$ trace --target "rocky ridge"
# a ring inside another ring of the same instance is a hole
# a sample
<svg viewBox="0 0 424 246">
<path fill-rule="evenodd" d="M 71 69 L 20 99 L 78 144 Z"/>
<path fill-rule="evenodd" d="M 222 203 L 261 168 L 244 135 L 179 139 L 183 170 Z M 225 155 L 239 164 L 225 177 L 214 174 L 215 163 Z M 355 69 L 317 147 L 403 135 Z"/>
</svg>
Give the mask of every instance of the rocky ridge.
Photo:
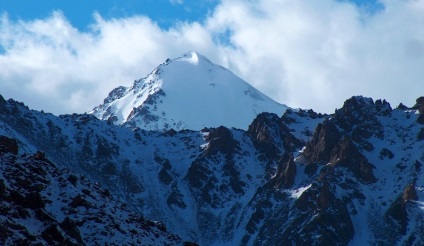
<svg viewBox="0 0 424 246">
<path fill-rule="evenodd" d="M 129 209 L 164 223 L 168 229 L 185 240 L 195 241 L 202 245 L 268 245 L 289 244 L 318 245 L 366 245 L 395 244 L 418 245 L 423 241 L 424 179 L 422 173 L 424 139 L 421 108 L 424 100 L 417 98 L 417 104 L 410 108 L 402 105 L 394 109 L 385 101 L 361 97 L 352 97 L 332 115 L 322 115 L 309 110 L 287 110 L 281 117 L 271 113 L 258 114 L 247 130 L 233 129 L 224 127 L 206 128 L 200 131 L 149 131 L 118 126 L 89 115 L 66 115 L 58 117 L 30 110 L 22 104 L 11 100 L 0 100 L 0 134 L 15 138 L 26 152 L 43 151 L 54 162 L 66 163 L 67 167 L 108 188 L 112 194 L 126 201 Z"/>
</svg>

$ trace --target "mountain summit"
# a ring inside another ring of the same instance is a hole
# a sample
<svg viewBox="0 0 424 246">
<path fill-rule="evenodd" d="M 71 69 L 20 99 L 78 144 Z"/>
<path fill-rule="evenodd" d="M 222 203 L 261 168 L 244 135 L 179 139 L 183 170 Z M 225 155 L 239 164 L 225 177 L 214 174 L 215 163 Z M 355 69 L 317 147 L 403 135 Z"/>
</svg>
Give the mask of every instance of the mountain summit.
<svg viewBox="0 0 424 246">
<path fill-rule="evenodd" d="M 90 113 L 102 120 L 107 120 L 116 124 L 123 124 L 148 130 L 181 129 L 199 130 L 205 127 L 216 127 L 222 125 L 235 128 L 246 129 L 255 117 L 262 112 L 269 112 L 281 115 L 286 111 L 287 106 L 278 103 L 268 97 L 228 70 L 211 62 L 210 60 L 196 52 L 188 52 L 175 59 L 168 59 L 144 78 L 138 80 L 130 87 L 118 87 L 111 91 L 102 104 L 93 109 Z"/>
</svg>

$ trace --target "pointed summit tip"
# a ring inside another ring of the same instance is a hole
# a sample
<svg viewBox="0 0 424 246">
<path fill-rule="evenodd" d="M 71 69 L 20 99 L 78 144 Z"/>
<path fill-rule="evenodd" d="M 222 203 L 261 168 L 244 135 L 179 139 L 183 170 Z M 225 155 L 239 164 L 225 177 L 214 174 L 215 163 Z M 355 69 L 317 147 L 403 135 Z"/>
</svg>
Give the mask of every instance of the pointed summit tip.
<svg viewBox="0 0 424 246">
<path fill-rule="evenodd" d="M 185 53 L 181 56 L 184 57 L 198 57 L 199 54 L 200 56 L 200 54 L 194 51 L 190 51 Z"/>
<path fill-rule="evenodd" d="M 199 57 L 197 53 L 193 51 L 188 51 L 190 52 L 185 53 L 180 57 L 176 59 L 176 60 L 188 62 L 194 64 L 198 64 L 199 62 Z"/>
<path fill-rule="evenodd" d="M 185 53 L 179 57 L 174 60 L 179 61 L 181 61 L 188 62 L 195 65 L 198 64 L 199 64 L 200 61 L 206 61 L 210 63 L 211 63 L 209 59 L 202 55 L 197 52 L 193 51 L 190 51 Z"/>
</svg>

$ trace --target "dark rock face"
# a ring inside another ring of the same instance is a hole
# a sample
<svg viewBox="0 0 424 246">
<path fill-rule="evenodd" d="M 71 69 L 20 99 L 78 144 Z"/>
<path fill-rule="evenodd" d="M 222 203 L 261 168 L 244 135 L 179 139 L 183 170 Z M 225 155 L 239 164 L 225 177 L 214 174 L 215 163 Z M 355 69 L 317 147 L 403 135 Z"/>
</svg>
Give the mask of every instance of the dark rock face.
<svg viewBox="0 0 424 246">
<path fill-rule="evenodd" d="M 401 196 L 399 196 L 391 205 L 389 209 L 386 214 L 386 215 L 392 219 L 397 223 L 396 228 L 396 233 L 401 235 L 405 235 L 406 233 L 408 222 L 409 221 L 407 211 L 406 201 L 403 200 Z"/>
<path fill-rule="evenodd" d="M 319 183 L 321 184 L 314 185 L 302 194 L 295 202 L 295 207 L 302 212 L 286 231 L 286 237 L 290 239 L 289 241 L 295 242 L 302 245 L 346 245 L 352 238 L 354 234 L 354 228 L 348 211 L 343 202 L 335 197 L 329 184 L 325 182 Z M 316 237 L 312 235 L 318 235 Z"/>
<path fill-rule="evenodd" d="M 352 130 L 354 126 L 361 120 L 367 124 L 374 123 L 374 128 L 381 127 L 381 126 L 375 118 L 375 116 L 380 115 L 385 116 L 389 115 L 392 111 L 390 104 L 384 100 L 378 100 L 374 103 L 371 98 L 367 98 L 360 96 L 355 96 L 345 101 L 344 106 L 340 109 L 336 110 L 335 116 L 340 123 L 342 128 L 347 131 Z"/>
<path fill-rule="evenodd" d="M 349 137 L 345 136 L 340 141 L 335 147 L 331 153 L 331 161 L 330 161 L 332 165 L 338 165 L 346 167 L 359 179 L 365 183 L 371 183 L 377 181 L 373 173 L 373 165 L 369 163 L 365 156 L 362 155 Z"/>
<path fill-rule="evenodd" d="M 81 234 L 79 230 L 74 221 L 73 221 L 68 217 L 66 217 L 64 221 L 61 223 L 60 224 L 61 229 L 68 235 L 74 239 L 78 242 L 78 244 L 84 245 L 85 244 L 81 236 Z"/>
<path fill-rule="evenodd" d="M 75 196 L 72 200 L 71 203 L 69 203 L 70 206 L 75 208 L 80 207 L 90 208 L 92 206 L 80 195 Z"/>
<path fill-rule="evenodd" d="M 374 116 L 379 113 L 387 115 L 391 112 L 390 106 L 385 102 L 378 101 L 375 105 L 371 99 L 359 97 L 353 97 L 345 102 L 343 108 L 336 111 L 335 117 L 325 121 L 318 125 L 311 140 L 307 143 L 303 154 L 308 163 L 305 172 L 310 175 L 314 174 L 319 166 L 329 163 L 346 167 L 354 173 L 356 177 L 367 183 L 376 181 L 372 171 L 373 165 L 369 163 L 365 156 L 361 154 L 357 146 L 368 151 L 374 148 L 367 140 L 372 136 L 382 137 L 383 132 L 381 123 Z"/>
<path fill-rule="evenodd" d="M 415 189 L 415 184 L 414 182 L 407 185 L 402 194 L 397 197 L 386 212 L 386 223 L 391 227 L 388 229 L 391 233 L 392 241 L 394 241 L 406 235 L 407 233 L 408 225 L 411 219 L 408 211 L 412 211 L 414 206 L 410 202 L 418 200 L 417 193 Z M 416 241 L 416 238 L 412 233 L 409 237 L 408 241 L 411 241 L 410 245 L 417 245 L 411 242 Z"/>
<path fill-rule="evenodd" d="M 199 200 L 215 208 L 223 206 L 225 199 L 217 194 L 226 194 L 223 196 L 230 196 L 234 194 L 244 194 L 244 187 L 246 187 L 246 183 L 241 180 L 239 169 L 234 160 L 234 155 L 239 152 L 238 142 L 234 139 L 230 130 L 224 127 L 219 127 L 214 129 L 208 129 L 202 130 L 207 133 L 204 138 L 208 143 L 202 154 L 194 160 L 189 168 L 185 178 L 190 184 L 190 188 Z M 222 172 L 221 183 L 217 178 L 213 170 L 221 170 Z"/>
<path fill-rule="evenodd" d="M 183 209 L 187 208 L 187 206 L 183 199 L 183 195 L 180 192 L 176 187 L 172 187 L 172 191 L 170 194 L 167 199 L 167 203 L 172 206 L 173 205 L 177 206 Z"/>
<path fill-rule="evenodd" d="M 418 161 L 416 160 L 413 165 L 416 172 L 420 172 L 421 170 L 422 164 Z"/>
<path fill-rule="evenodd" d="M 313 136 L 306 144 L 301 160 L 305 165 L 305 172 L 311 177 L 317 177 L 316 182 L 295 201 L 295 206 L 304 216 L 297 216 L 295 221 L 287 231 L 297 231 L 293 236 L 288 232 L 282 233 L 293 242 L 302 242 L 306 245 L 345 245 L 353 238 L 355 230 L 350 215 L 357 213 L 355 206 L 350 203 L 351 200 L 357 200 L 361 203 L 365 203 L 365 197 L 361 192 L 357 183 L 368 184 L 378 182 L 372 170 L 376 167 L 369 162 L 363 151 L 369 152 L 375 150 L 371 141 L 372 137 L 380 139 L 384 138 L 384 128 L 376 116 L 391 117 L 392 110 L 388 102 L 379 100 L 374 103 L 370 98 L 354 97 L 345 102 L 343 108 L 337 110 L 334 116 L 317 125 Z M 395 155 L 386 148 L 381 151 L 381 158 L 393 159 Z M 318 239 L 309 238 L 305 235 L 319 235 Z M 342 195 L 336 193 L 340 188 L 346 192 Z M 348 176 L 355 179 L 343 179 Z M 338 220 L 340 223 L 333 222 Z"/>
<path fill-rule="evenodd" d="M 424 125 L 424 114 L 420 114 L 417 119 L 417 123 L 418 123 L 422 125 Z"/>
<path fill-rule="evenodd" d="M 394 157 L 394 156 L 393 152 L 386 148 L 383 148 L 380 152 L 379 158 L 382 160 L 386 158 L 391 159 L 395 158 Z"/>
<path fill-rule="evenodd" d="M 259 158 L 262 162 L 266 163 L 266 171 L 269 176 L 274 176 L 273 180 L 271 181 L 275 187 L 283 187 L 288 188 L 292 186 L 294 182 L 296 173 L 296 165 L 293 160 L 293 158 L 289 158 L 291 152 L 301 148 L 303 144 L 301 140 L 295 137 L 287 125 L 288 123 L 297 121 L 289 116 L 292 112 L 288 111 L 280 119 L 276 114 L 264 113 L 259 114 L 249 127 L 248 131 L 246 133 L 252 140 L 255 147 L 258 150 Z"/>
<path fill-rule="evenodd" d="M 104 104 L 112 102 L 117 99 L 122 98 L 126 89 L 124 86 L 120 86 L 114 89 L 109 93 L 108 97 L 104 99 Z"/>
<path fill-rule="evenodd" d="M 424 124 L 424 97 L 421 97 L 416 100 L 416 104 L 412 107 L 412 109 L 418 110 L 419 114 L 418 119 L 417 117 L 417 122 L 420 124 Z"/>
<path fill-rule="evenodd" d="M 418 200 L 418 196 L 415 187 L 415 183 L 410 183 L 405 189 L 403 193 L 402 198 L 405 201 L 416 201 Z"/>
<path fill-rule="evenodd" d="M 8 138 L 9 137 L 4 136 L 0 136 L 0 154 L 9 153 L 16 155 L 18 154 L 18 146 L 16 140 Z"/>
<path fill-rule="evenodd" d="M 342 129 L 344 133 L 351 135 L 352 140 L 360 146 L 363 149 L 367 151 L 372 151 L 374 147 L 368 140 L 373 136 L 382 139 L 384 132 L 383 127 L 376 117 L 377 115 L 388 116 L 392 111 L 390 105 L 385 101 L 377 101 L 375 104 L 371 98 L 357 97 L 353 97 L 346 101 L 341 109 L 336 110 L 334 118 L 335 123 Z"/>
<path fill-rule="evenodd" d="M 412 109 L 417 110 L 419 110 L 420 114 L 423 112 L 424 112 L 423 109 L 424 111 L 424 97 L 420 97 L 416 99 L 416 103 L 412 108 Z"/>
<path fill-rule="evenodd" d="M 294 137 L 290 132 L 290 131 L 284 123 L 285 118 L 279 118 L 277 115 L 268 113 L 260 113 L 255 119 L 249 127 L 247 134 L 251 137 L 254 142 L 256 147 L 265 155 L 273 157 L 276 157 L 281 155 L 282 150 L 292 151 L 296 149 L 296 148 L 300 148 L 302 144 L 300 140 Z"/>
<path fill-rule="evenodd" d="M 392 112 L 393 111 L 390 105 L 386 100 L 381 100 L 379 99 L 375 101 L 375 107 L 378 114 L 378 115 L 385 116 L 389 116 Z"/>
<path fill-rule="evenodd" d="M 284 188 L 289 188 L 293 186 L 295 180 L 296 172 L 296 165 L 294 161 L 293 156 L 287 155 L 289 154 L 284 154 L 282 158 L 280 159 L 278 163 L 277 172 L 275 177 L 272 181 L 276 183 L 273 185 L 277 188 L 283 187 Z"/>
<path fill-rule="evenodd" d="M 409 108 L 402 103 L 400 103 L 396 108 L 397 109 L 402 110 L 406 110 Z"/>
<path fill-rule="evenodd" d="M 238 144 L 233 138 L 231 132 L 226 128 L 222 126 L 214 129 L 211 129 L 205 139 L 205 140 L 209 141 L 209 144 L 207 148 L 204 153 L 206 157 L 206 155 L 213 155 L 219 153 L 217 152 L 221 152 L 224 154 L 231 154 L 237 146 Z"/>
<path fill-rule="evenodd" d="M 421 141 L 424 140 L 424 127 L 423 129 L 422 127 L 417 135 L 417 140 Z"/>
<path fill-rule="evenodd" d="M 318 125 L 311 140 L 307 144 L 306 142 L 306 147 L 304 151 L 305 156 L 308 161 L 308 165 L 314 165 L 317 163 L 321 164 L 325 164 L 329 162 L 331 158 L 331 153 L 334 148 L 341 138 L 341 134 L 338 130 L 335 124 L 331 121 L 328 120 L 323 123 Z"/>
<path fill-rule="evenodd" d="M 154 158 L 158 163 L 158 164 L 162 165 L 161 171 L 159 172 L 158 177 L 162 183 L 166 184 L 167 185 L 171 184 L 171 183 L 173 180 L 172 176 L 169 173 L 172 167 L 170 161 L 167 159 L 162 158 L 158 156 Z"/>
<path fill-rule="evenodd" d="M 280 128 L 279 123 L 278 125 L 279 119 L 279 118 L 276 114 L 260 113 L 255 119 L 249 127 L 248 132 L 247 132 L 252 138 L 258 142 L 266 143 L 269 142 L 275 142 L 274 138 L 277 134 L 269 131 L 271 130 L 275 130 L 275 128 Z"/>
<path fill-rule="evenodd" d="M 207 168 L 203 166 L 201 162 L 198 162 L 201 160 L 194 162 L 193 162 L 189 169 L 186 177 L 185 177 L 190 183 L 192 187 L 196 188 L 200 188 L 205 184 L 206 184 L 212 175 L 212 172 Z"/>
<path fill-rule="evenodd" d="M 152 105 L 153 105 L 158 102 L 157 101 L 159 98 L 167 96 L 166 95 L 166 93 L 161 89 L 159 90 L 153 94 L 148 96 L 148 97 L 145 102 L 145 104 Z"/>
<path fill-rule="evenodd" d="M 49 226 L 41 233 L 41 236 L 48 244 L 53 245 L 57 245 L 63 242 L 65 242 L 65 239 L 61 232 L 58 229 L 56 225 L 53 224 Z"/>
<path fill-rule="evenodd" d="M 153 122 L 158 120 L 159 118 L 159 117 L 151 113 L 151 109 L 149 105 L 141 105 L 140 107 L 134 108 L 128 116 L 127 121 L 137 116 L 137 117 L 141 117 L 142 120 L 148 122 Z M 134 122 L 132 125 L 129 121 L 128 125 L 132 127 L 136 127 L 135 126 Z"/>
<path fill-rule="evenodd" d="M 38 192 L 31 192 L 25 197 L 23 206 L 32 209 L 43 208 L 45 207 L 45 203 L 40 193 Z"/>
</svg>

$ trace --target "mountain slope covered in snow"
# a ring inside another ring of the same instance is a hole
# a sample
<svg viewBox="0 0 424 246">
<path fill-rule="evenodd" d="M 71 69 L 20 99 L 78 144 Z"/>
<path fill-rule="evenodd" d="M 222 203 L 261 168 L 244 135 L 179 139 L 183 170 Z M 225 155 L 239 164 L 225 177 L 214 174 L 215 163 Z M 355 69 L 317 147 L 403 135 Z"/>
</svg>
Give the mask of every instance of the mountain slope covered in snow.
<svg viewBox="0 0 424 246">
<path fill-rule="evenodd" d="M 30 110 L 22 104 L 11 100 L 0 100 L 0 134 L 15 138 L 26 153 L 40 149 L 55 162 L 64 163 L 69 169 L 105 186 L 117 197 L 128 204 L 128 208 L 149 218 L 162 221 L 169 230 L 185 240 L 194 241 L 202 245 L 274 245 L 285 244 L 328 245 L 422 245 L 424 226 L 424 179 L 422 174 L 424 158 L 424 98 L 419 98 L 414 106 L 409 108 L 402 105 L 395 109 L 384 101 L 361 97 L 352 97 L 332 115 L 321 115 L 309 110 L 287 111 L 281 117 L 271 113 L 261 113 L 252 121 L 247 130 L 231 129 L 225 127 L 207 128 L 200 131 L 150 131 L 111 124 L 89 115 L 66 115 L 58 117 Z"/>
<path fill-rule="evenodd" d="M 169 59 L 158 67 L 146 77 L 134 82 L 131 87 L 119 87 L 113 90 L 103 102 L 90 113 L 103 120 L 108 120 L 116 124 L 124 124 L 149 130 L 173 129 L 178 130 L 186 129 L 197 130 L 207 127 L 225 126 L 246 129 L 250 123 L 259 113 L 266 112 L 275 113 L 282 116 L 287 107 L 274 101 L 226 69 L 213 63 L 205 57 L 195 52 L 189 52 L 173 60 Z"/>
</svg>

